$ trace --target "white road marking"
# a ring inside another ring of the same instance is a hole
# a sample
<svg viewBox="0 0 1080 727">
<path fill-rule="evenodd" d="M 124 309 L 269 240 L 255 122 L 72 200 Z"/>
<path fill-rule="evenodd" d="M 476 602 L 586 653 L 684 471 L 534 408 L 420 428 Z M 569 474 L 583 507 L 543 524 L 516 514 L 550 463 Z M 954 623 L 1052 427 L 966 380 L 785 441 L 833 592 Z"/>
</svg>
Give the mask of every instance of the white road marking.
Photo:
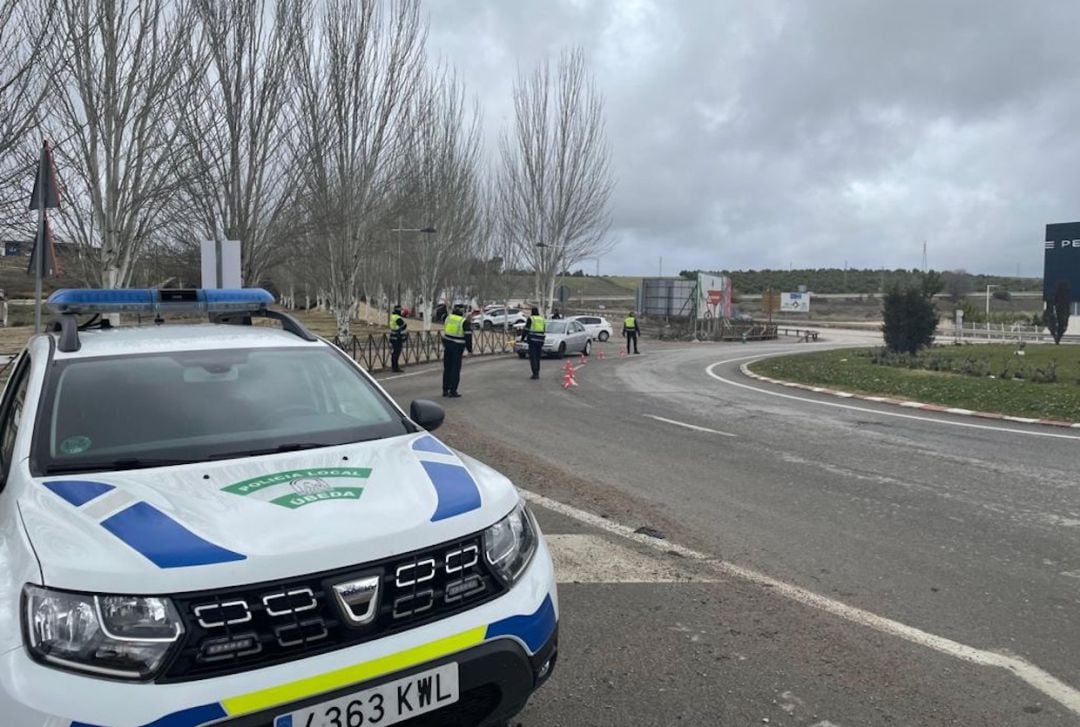
<svg viewBox="0 0 1080 727">
<path fill-rule="evenodd" d="M 442 368 L 438 367 L 414 372 L 398 374 L 390 376 L 376 378 L 377 381 L 386 381 L 432 373 L 436 371 L 442 372 Z"/>
<path fill-rule="evenodd" d="M 670 583 L 715 582 L 717 578 L 704 578 L 678 569 L 662 561 L 642 554 L 635 550 L 615 544 L 599 535 L 577 534 L 546 535 L 546 540 L 554 560 L 556 576 L 559 583 Z"/>
<path fill-rule="evenodd" d="M 677 426 L 683 427 L 688 429 L 730 437 L 736 437 L 737 435 L 708 428 L 678 421 L 650 414 L 644 414 L 643 416 L 662 422 Z"/>
<path fill-rule="evenodd" d="M 750 361 L 751 364 L 766 357 L 759 354 L 715 362 L 705 369 L 707 375 L 725 384 L 767 395 L 823 406 L 884 416 L 927 422 L 935 424 L 1019 435 L 1080 441 L 1080 436 L 1038 431 L 1034 431 L 957 421 L 881 410 L 834 402 L 822 401 L 810 398 L 774 391 L 730 380 L 718 374 L 713 370 L 718 366 L 741 361 Z"/>
<path fill-rule="evenodd" d="M 658 540 L 635 532 L 629 527 L 523 489 L 520 496 L 531 503 L 599 529 L 643 544 L 660 551 L 676 553 L 690 559 L 706 563 L 720 574 L 741 579 L 767 588 L 771 592 L 807 606 L 815 608 L 851 622 L 978 666 L 998 667 L 1005 670 L 1074 713 L 1080 715 L 1080 691 L 1037 666 L 1018 657 L 972 647 L 916 628 L 821 595 L 809 590 L 666 540 Z"/>
</svg>

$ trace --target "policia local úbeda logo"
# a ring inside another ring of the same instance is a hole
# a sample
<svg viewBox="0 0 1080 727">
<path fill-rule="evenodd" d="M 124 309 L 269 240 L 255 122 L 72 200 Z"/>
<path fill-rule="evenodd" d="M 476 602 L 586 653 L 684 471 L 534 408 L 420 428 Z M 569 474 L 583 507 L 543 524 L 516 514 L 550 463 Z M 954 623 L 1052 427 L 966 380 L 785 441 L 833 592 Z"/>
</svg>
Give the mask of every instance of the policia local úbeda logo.
<svg viewBox="0 0 1080 727">
<path fill-rule="evenodd" d="M 363 485 L 373 471 L 369 468 L 319 468 L 286 471 L 244 480 L 224 487 L 221 491 L 243 496 L 251 496 L 288 509 L 295 509 L 319 502 L 342 500 L 358 500 L 363 492 Z"/>
</svg>

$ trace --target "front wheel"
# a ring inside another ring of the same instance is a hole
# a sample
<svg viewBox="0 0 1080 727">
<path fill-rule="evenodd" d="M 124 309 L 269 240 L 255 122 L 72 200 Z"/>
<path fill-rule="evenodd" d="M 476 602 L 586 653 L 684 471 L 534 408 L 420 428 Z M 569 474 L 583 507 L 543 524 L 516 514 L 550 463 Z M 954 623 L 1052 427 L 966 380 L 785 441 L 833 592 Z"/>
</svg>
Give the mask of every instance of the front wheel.
<svg viewBox="0 0 1080 727">
<path fill-rule="evenodd" d="M 493 329 L 493 325 L 492 321 L 488 320 L 484 320 L 482 324 L 482 328 L 489 331 Z"/>
<path fill-rule="evenodd" d="M 560 344 L 556 355 L 560 358 L 564 357 L 566 353 L 566 347 L 565 342 L 561 343 Z"/>
<path fill-rule="evenodd" d="M 598 336 L 599 342 L 605 342 L 609 339 L 610 335 L 607 331 L 601 331 Z"/>
<path fill-rule="evenodd" d="M 587 340 L 583 350 L 584 356 L 590 356 L 592 348 L 592 340 Z"/>
</svg>

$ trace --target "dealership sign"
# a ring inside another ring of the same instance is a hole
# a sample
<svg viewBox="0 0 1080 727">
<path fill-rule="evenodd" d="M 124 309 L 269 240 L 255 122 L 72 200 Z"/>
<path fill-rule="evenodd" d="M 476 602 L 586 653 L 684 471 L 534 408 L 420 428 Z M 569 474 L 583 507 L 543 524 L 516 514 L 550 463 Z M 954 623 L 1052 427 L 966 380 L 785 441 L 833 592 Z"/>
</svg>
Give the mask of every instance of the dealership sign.
<svg viewBox="0 0 1080 727">
<path fill-rule="evenodd" d="M 1080 301 L 1080 222 L 1047 224 L 1044 246 L 1044 299 L 1050 299 L 1059 280 L 1070 283 L 1073 302 Z"/>
<path fill-rule="evenodd" d="M 789 293 L 781 293 L 780 304 L 780 308 L 781 312 L 794 313 L 810 313 L 810 294 L 803 292 L 791 292 Z"/>
</svg>

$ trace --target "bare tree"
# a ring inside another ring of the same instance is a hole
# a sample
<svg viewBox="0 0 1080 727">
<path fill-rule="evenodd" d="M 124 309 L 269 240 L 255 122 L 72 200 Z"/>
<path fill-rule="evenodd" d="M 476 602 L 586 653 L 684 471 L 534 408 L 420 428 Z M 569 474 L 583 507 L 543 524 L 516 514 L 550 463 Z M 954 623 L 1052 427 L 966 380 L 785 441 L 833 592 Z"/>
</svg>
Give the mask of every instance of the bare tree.
<svg viewBox="0 0 1080 727">
<path fill-rule="evenodd" d="M 302 32 L 302 50 L 296 70 L 300 97 L 300 117 L 297 136 L 297 159 L 303 172 L 301 190 L 310 202 L 309 221 L 316 233 L 325 270 L 326 290 L 340 337 L 348 335 L 350 317 L 356 306 L 363 265 L 374 250 L 380 230 L 371 222 L 393 192 L 394 172 L 403 149 L 402 120 L 423 68 L 424 31 L 417 0 L 400 0 L 389 7 L 375 0 L 327 0 L 323 7 L 317 32 Z"/>
<path fill-rule="evenodd" d="M 408 137 L 403 174 L 405 195 L 409 203 L 407 216 L 435 227 L 436 233 L 417 240 L 411 247 L 411 258 L 415 263 L 417 290 L 423 296 L 425 329 L 430 329 L 434 299 L 452 283 L 462 284 L 467 264 L 473 255 L 482 214 L 479 168 L 480 144 L 480 114 L 477 105 L 467 106 L 463 86 L 450 70 L 440 69 L 425 78 L 411 105 L 407 128 Z"/>
<path fill-rule="evenodd" d="M 52 22 L 56 0 L 0 0 L 0 157 L 5 156 L 38 123 L 37 112 L 46 90 L 48 71 L 44 61 L 50 49 L 53 29 Z"/>
<path fill-rule="evenodd" d="M 610 149 L 606 138 L 603 101 L 590 76 L 580 49 L 563 52 L 554 74 L 546 61 L 530 74 L 520 76 L 513 91 L 515 112 L 511 128 L 501 138 L 502 174 L 500 213 L 503 234 L 516 245 L 520 257 L 535 270 L 535 295 L 545 313 L 551 310 L 558 275 L 583 259 L 600 255 L 611 248 L 606 235 L 610 226 L 609 202 L 614 184 L 610 168 Z"/>
<path fill-rule="evenodd" d="M 286 247 L 273 245 L 280 227 L 288 225 L 286 214 L 293 196 L 295 176 L 288 154 L 295 77 L 290 68 L 303 26 L 302 4 L 296 0 L 192 0 L 201 40 L 210 61 L 204 66 L 200 55 L 195 55 L 196 102 L 181 109 L 183 138 L 193 167 L 185 185 L 186 197 L 203 239 L 235 239 L 240 241 L 244 282 L 256 285 Z"/>
<path fill-rule="evenodd" d="M 57 0 L 58 40 L 50 56 L 50 90 L 57 107 L 45 120 L 66 142 L 57 145 L 58 163 L 64 171 L 68 194 L 61 221 L 67 236 L 79 244 L 89 265 L 84 276 L 107 288 L 126 285 L 146 242 L 167 222 L 169 204 L 176 191 L 176 145 L 179 129 L 175 119 L 175 108 L 188 102 L 193 85 L 184 77 L 193 17 L 186 5 L 158 0 Z"/>
</svg>

